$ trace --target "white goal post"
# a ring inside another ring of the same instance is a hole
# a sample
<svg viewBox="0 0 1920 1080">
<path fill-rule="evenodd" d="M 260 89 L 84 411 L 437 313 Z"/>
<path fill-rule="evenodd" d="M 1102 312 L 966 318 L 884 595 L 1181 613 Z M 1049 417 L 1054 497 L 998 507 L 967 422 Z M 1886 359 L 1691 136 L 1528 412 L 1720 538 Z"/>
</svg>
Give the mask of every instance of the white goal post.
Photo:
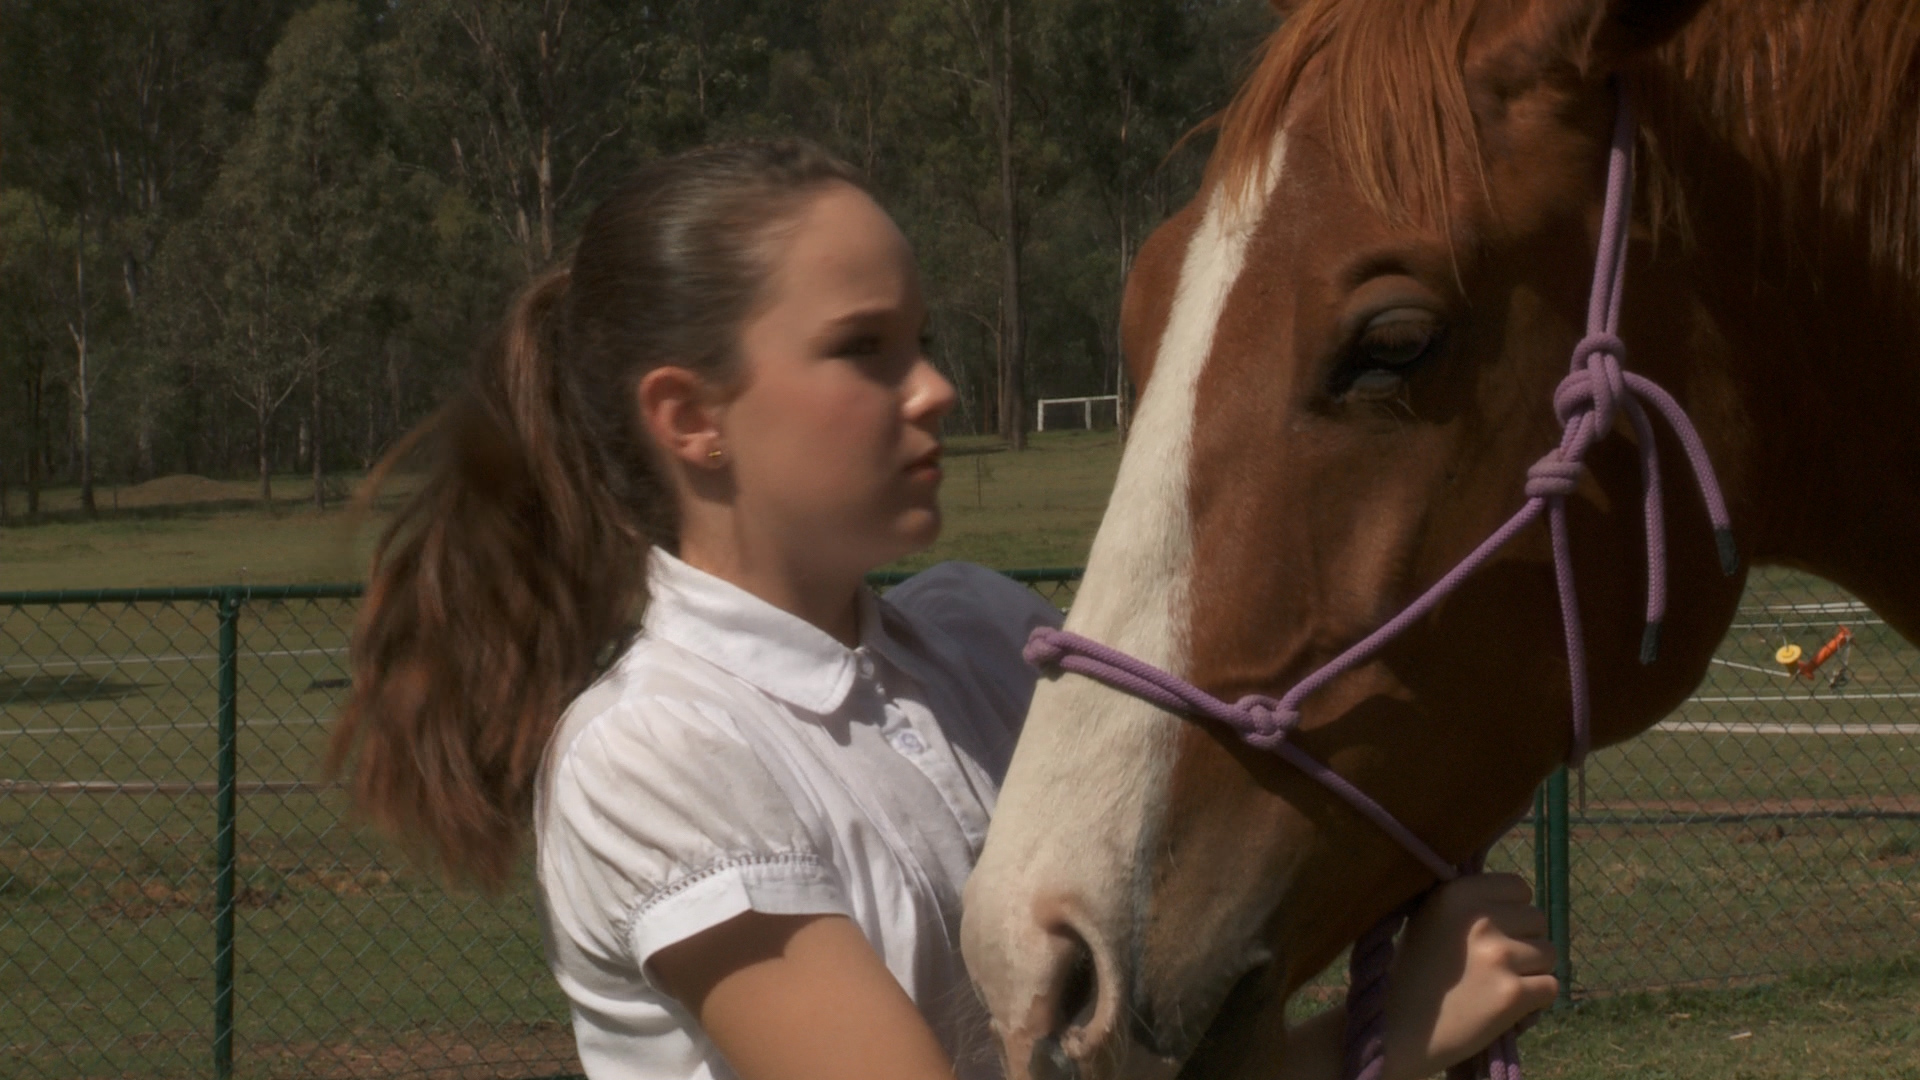
<svg viewBox="0 0 1920 1080">
<path fill-rule="evenodd" d="M 1118 395 L 1101 395 L 1097 396 L 1038 399 L 1036 410 L 1037 431 L 1046 431 L 1046 414 L 1048 405 L 1081 405 L 1084 427 L 1090 430 L 1093 426 L 1093 405 L 1098 402 L 1112 402 L 1118 410 Z"/>
</svg>

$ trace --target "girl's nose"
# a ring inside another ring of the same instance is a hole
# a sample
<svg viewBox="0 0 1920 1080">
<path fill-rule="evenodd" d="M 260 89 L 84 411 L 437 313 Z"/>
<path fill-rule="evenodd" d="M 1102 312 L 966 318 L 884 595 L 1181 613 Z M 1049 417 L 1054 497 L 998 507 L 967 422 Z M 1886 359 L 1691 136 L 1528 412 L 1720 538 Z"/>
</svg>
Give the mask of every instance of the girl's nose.
<svg viewBox="0 0 1920 1080">
<path fill-rule="evenodd" d="M 957 391 L 951 382 L 937 369 L 929 358 L 922 356 L 916 364 L 911 379 L 907 401 L 909 416 L 915 420 L 936 421 L 951 411 L 957 401 Z"/>
</svg>

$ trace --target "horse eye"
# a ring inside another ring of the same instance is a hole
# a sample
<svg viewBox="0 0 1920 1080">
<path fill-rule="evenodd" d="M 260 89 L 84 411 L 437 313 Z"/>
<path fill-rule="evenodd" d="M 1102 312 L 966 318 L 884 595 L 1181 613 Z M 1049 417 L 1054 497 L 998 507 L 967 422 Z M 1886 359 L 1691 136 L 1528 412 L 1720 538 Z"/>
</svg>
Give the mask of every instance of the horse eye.
<svg viewBox="0 0 1920 1080">
<path fill-rule="evenodd" d="M 1424 311 L 1401 309 L 1383 313 L 1370 322 L 1356 343 L 1351 365 L 1359 371 L 1402 371 L 1425 359 L 1432 353 L 1441 333 L 1441 326 L 1433 315 Z"/>
</svg>

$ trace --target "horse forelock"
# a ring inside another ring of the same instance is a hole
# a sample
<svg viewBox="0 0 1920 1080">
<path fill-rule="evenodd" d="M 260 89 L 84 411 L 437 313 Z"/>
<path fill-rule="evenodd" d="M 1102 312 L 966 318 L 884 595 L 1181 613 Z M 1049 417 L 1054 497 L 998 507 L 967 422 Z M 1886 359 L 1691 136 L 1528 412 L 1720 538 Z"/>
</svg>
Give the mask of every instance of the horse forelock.
<svg viewBox="0 0 1920 1080">
<path fill-rule="evenodd" d="M 1480 152 L 1463 73 L 1465 48 L 1475 22 L 1480 0 L 1439 0 L 1411 5 L 1404 0 L 1306 0 L 1268 37 L 1255 68 L 1219 119 L 1219 139 L 1209 167 L 1209 181 L 1240 191 L 1265 186 L 1270 150 L 1286 120 L 1286 108 L 1313 62 L 1319 60 L 1334 151 L 1360 196 L 1387 220 L 1421 229 L 1445 224 L 1453 198 L 1451 174 L 1457 160 L 1479 175 Z"/>
<path fill-rule="evenodd" d="M 1798 202 L 1811 199 L 1817 212 L 1839 216 L 1864 237 L 1875 260 L 1920 289 L 1920 0 L 1745 0 L 1709 4 L 1655 55 L 1624 72 L 1643 124 L 1640 173 L 1651 223 L 1690 241 L 1685 179 L 1725 183 L 1694 157 L 1707 148 L 1649 130 L 1665 117 L 1691 114 L 1742 152 L 1773 199 L 1759 203 L 1755 234 L 1801 239 L 1813 223 Z M 1314 86 L 1322 92 L 1331 151 L 1361 200 L 1392 224 L 1446 233 L 1464 181 L 1486 194 L 1486 162 L 1468 84 L 1469 50 L 1477 31 L 1493 20 L 1527 14 L 1525 0 L 1304 0 L 1268 38 L 1253 71 L 1222 115 L 1208 182 L 1245 189 L 1258 183 L 1290 103 L 1313 67 Z"/>
</svg>

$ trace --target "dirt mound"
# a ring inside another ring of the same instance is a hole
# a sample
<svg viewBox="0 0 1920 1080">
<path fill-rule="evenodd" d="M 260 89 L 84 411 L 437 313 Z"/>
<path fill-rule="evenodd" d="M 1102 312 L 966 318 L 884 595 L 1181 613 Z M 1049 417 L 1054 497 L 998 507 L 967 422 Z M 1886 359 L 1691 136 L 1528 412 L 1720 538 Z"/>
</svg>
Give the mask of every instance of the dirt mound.
<svg viewBox="0 0 1920 1080">
<path fill-rule="evenodd" d="M 250 495 L 245 484 L 215 480 L 195 474 L 174 474 L 163 476 L 120 491 L 120 505 L 162 505 L 244 499 Z"/>
</svg>

